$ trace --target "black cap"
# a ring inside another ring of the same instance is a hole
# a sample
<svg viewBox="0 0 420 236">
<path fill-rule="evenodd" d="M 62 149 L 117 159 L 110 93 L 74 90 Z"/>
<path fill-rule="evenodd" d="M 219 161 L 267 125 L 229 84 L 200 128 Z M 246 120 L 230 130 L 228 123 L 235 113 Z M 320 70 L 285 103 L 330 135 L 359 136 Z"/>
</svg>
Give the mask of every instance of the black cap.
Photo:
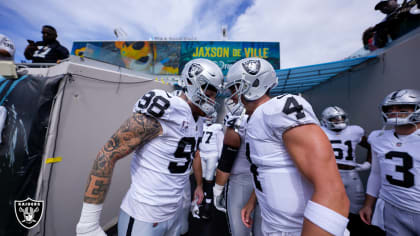
<svg viewBox="0 0 420 236">
<path fill-rule="evenodd" d="M 388 5 L 388 1 L 380 1 L 380 2 L 376 4 L 374 9 L 376 10 L 380 10 L 384 7 Z"/>
<path fill-rule="evenodd" d="M 41 28 L 48 28 L 52 30 L 56 33 L 57 33 L 56 29 L 52 26 L 48 25 L 45 25 Z"/>
</svg>

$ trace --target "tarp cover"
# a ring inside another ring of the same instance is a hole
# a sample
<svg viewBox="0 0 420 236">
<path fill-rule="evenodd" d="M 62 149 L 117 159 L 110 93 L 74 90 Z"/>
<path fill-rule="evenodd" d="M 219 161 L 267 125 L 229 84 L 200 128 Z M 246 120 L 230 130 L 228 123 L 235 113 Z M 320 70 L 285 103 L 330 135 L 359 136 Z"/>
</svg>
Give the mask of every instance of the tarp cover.
<svg viewBox="0 0 420 236">
<path fill-rule="evenodd" d="M 7 80 L 0 76 L 0 105 L 6 107 L 7 111 L 7 116 L 2 134 L 2 142 L 0 148 L 0 236 L 21 235 L 26 235 L 26 229 L 20 225 L 16 219 L 14 209 L 14 200 L 24 200 L 28 197 L 34 198 L 35 193 L 42 160 L 43 147 L 47 130 L 51 108 L 60 81 L 65 75 L 50 77 L 26 75 L 14 80 Z"/>
</svg>

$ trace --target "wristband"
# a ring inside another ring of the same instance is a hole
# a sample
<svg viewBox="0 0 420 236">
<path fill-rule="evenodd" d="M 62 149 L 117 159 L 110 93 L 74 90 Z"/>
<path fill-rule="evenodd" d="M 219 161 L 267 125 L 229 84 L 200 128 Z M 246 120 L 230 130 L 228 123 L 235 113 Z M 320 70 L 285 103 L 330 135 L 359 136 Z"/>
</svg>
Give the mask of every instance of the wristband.
<svg viewBox="0 0 420 236">
<path fill-rule="evenodd" d="M 99 222 L 101 213 L 103 206 L 103 204 L 97 204 L 85 203 L 84 201 L 83 205 L 79 222 L 78 223 L 76 228 L 76 232 L 79 234 L 88 233 L 96 230 L 99 226 Z"/>
<path fill-rule="evenodd" d="M 216 182 L 213 188 L 213 191 L 214 195 L 220 195 L 222 193 L 224 186 L 220 185 L 219 186 Z"/>
<path fill-rule="evenodd" d="M 304 213 L 304 217 L 306 218 L 319 227 L 333 235 L 337 235 L 341 236 L 344 234 L 347 224 L 349 220 L 345 217 L 338 213 L 330 209 L 315 202 L 309 200 L 305 209 Z"/>
</svg>

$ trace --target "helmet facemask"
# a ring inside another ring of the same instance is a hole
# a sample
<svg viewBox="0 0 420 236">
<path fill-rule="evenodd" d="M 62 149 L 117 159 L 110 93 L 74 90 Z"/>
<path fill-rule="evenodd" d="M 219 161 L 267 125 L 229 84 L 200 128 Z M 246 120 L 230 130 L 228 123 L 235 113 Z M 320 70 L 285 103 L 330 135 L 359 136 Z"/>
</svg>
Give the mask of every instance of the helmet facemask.
<svg viewBox="0 0 420 236">
<path fill-rule="evenodd" d="M 349 122 L 349 120 L 346 112 L 341 108 L 337 106 L 330 106 L 332 107 L 327 107 L 322 113 L 322 115 L 321 124 L 325 127 L 331 130 L 336 131 L 340 131 L 344 129 L 348 126 Z"/>
<path fill-rule="evenodd" d="M 388 108 L 393 105 L 386 106 L 382 106 L 381 112 L 384 119 L 385 125 L 395 126 L 408 125 L 408 124 L 415 125 L 420 121 L 420 112 L 414 112 L 416 111 L 420 111 L 420 109 L 418 105 L 410 104 L 399 104 L 402 105 L 407 106 L 411 106 L 413 107 L 413 111 L 407 111 L 403 110 L 398 112 L 390 112 L 389 113 Z"/>
<path fill-rule="evenodd" d="M 344 115 L 338 115 L 340 116 L 335 116 L 328 119 L 328 128 L 332 130 L 342 130 L 346 128 L 348 124 L 348 120 L 346 116 Z"/>
<path fill-rule="evenodd" d="M 380 107 L 381 113 L 384 120 L 384 129 L 387 125 L 392 126 L 413 125 L 417 127 L 417 123 L 420 123 L 420 91 L 412 89 L 403 89 L 392 92 L 386 96 Z M 392 111 L 391 107 L 397 107 L 396 111 Z"/>
<path fill-rule="evenodd" d="M 205 123 L 209 125 L 216 123 L 217 119 L 217 114 L 218 116 L 217 112 L 212 113 L 211 115 L 206 117 Z"/>
<path fill-rule="evenodd" d="M 226 107 L 229 112 L 233 115 L 238 116 L 242 114 L 244 109 L 244 105 L 243 105 L 241 100 L 241 96 L 249 90 L 250 86 L 249 82 L 243 79 L 239 80 L 236 80 L 225 85 L 226 89 L 225 90 L 228 98 L 226 101 Z M 237 96 L 237 102 L 235 102 L 234 97 Z"/>
<path fill-rule="evenodd" d="M 186 64 L 183 71 L 181 80 L 182 84 L 185 88 L 185 93 L 189 100 L 202 111 L 208 116 L 215 112 L 217 102 L 205 94 L 210 90 L 216 93 L 216 97 L 219 93 L 223 79 L 223 75 L 220 69 L 217 65 L 210 61 L 205 59 L 196 59 Z"/>
</svg>

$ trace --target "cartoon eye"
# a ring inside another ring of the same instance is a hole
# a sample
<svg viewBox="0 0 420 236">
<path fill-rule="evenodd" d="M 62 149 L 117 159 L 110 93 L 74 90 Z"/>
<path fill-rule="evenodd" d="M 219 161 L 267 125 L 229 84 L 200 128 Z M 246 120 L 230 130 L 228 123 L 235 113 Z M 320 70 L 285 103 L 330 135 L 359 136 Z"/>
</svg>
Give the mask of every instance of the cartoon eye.
<svg viewBox="0 0 420 236">
<path fill-rule="evenodd" d="M 138 50 L 142 49 L 144 46 L 144 42 L 137 42 L 133 44 L 132 47 L 133 49 Z"/>
<path fill-rule="evenodd" d="M 149 60 L 149 56 L 145 56 L 140 58 L 139 57 L 138 61 L 144 63 L 145 63 Z"/>
</svg>

